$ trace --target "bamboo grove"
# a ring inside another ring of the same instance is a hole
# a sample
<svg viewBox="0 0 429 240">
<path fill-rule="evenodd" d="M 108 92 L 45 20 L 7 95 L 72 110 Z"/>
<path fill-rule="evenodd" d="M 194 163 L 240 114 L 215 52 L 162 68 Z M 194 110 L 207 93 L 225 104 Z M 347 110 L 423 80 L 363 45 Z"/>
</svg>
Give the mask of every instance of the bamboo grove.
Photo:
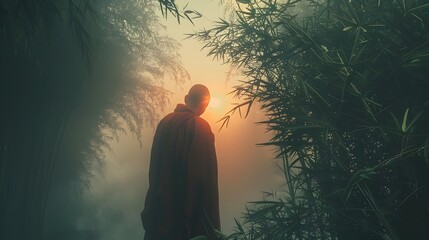
<svg viewBox="0 0 429 240">
<path fill-rule="evenodd" d="M 238 0 L 235 15 L 231 20 L 220 20 L 213 28 L 189 35 L 200 40 L 211 56 L 233 65 L 244 74 L 242 84 L 236 86 L 232 93 L 244 102 L 233 109 L 222 121 L 226 125 L 233 113 L 249 111 L 254 102 L 260 102 L 268 120 L 262 122 L 274 136 L 270 141 L 261 145 L 275 145 L 278 150 L 278 162 L 284 172 L 285 186 L 277 191 L 268 194 L 260 201 L 248 204 L 243 223 L 237 220 L 237 231 L 227 239 L 422 239 L 428 236 L 429 216 L 429 43 L 429 2 L 416 0 L 303 0 L 277 1 L 273 0 Z"/>
<path fill-rule="evenodd" d="M 263 122 L 274 137 L 264 145 L 272 145 L 278 148 L 277 162 L 284 172 L 285 186 L 248 205 L 243 222 L 237 221 L 236 233 L 224 238 L 234 239 L 422 239 L 429 234 L 429 89 L 429 35 L 428 31 L 429 3 L 424 0 L 238 0 L 235 14 L 231 19 L 219 21 L 213 28 L 189 35 L 203 42 L 210 55 L 236 67 L 243 75 L 242 84 L 235 87 L 233 93 L 244 102 L 236 107 L 221 121 L 226 125 L 234 112 L 248 112 L 258 102 L 266 114 L 267 120 Z M 74 188 L 83 189 L 91 177 L 91 165 L 101 160 L 108 141 L 124 130 L 121 122 L 138 135 L 142 126 L 156 118 L 156 109 L 164 105 L 167 92 L 156 83 L 165 74 L 169 74 L 179 83 L 188 77 L 178 60 L 174 41 L 158 33 L 159 23 L 155 15 L 156 7 L 148 1 L 40 0 L 6 1 L 0 3 L 0 54 L 2 110 L 1 114 L 0 175 L 0 239 L 61 239 L 61 233 L 69 230 L 68 221 L 73 222 L 72 201 L 67 194 Z M 188 18 L 191 22 L 190 10 L 179 10 L 174 1 L 159 1 L 163 14 L 173 14 L 177 19 Z"/>
<path fill-rule="evenodd" d="M 145 1 L 41 0 L 14 1 L 5 0 L 0 3 L 0 48 L 1 96 L 0 205 L 0 239 L 65 239 L 75 235 L 76 216 L 79 211 L 79 195 L 90 181 L 94 164 L 102 164 L 104 152 L 109 148 L 109 141 L 128 128 L 139 138 L 141 127 L 156 120 L 158 111 L 166 104 L 168 93 L 162 86 L 163 75 L 170 75 L 179 84 L 189 77 L 178 59 L 177 43 L 160 32 L 161 25 L 157 15 L 158 3 Z"/>
</svg>

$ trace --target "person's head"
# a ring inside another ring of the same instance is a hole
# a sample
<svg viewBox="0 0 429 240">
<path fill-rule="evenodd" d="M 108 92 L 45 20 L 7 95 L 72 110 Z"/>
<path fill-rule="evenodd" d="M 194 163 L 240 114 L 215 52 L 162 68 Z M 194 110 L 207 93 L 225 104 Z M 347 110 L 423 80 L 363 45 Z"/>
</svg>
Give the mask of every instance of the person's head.
<svg viewBox="0 0 429 240">
<path fill-rule="evenodd" d="M 210 99 L 210 93 L 207 87 L 201 84 L 197 84 L 193 86 L 190 89 L 188 93 L 185 97 L 185 102 L 186 106 L 192 110 L 196 115 L 200 116 L 205 110 L 209 103 Z"/>
</svg>

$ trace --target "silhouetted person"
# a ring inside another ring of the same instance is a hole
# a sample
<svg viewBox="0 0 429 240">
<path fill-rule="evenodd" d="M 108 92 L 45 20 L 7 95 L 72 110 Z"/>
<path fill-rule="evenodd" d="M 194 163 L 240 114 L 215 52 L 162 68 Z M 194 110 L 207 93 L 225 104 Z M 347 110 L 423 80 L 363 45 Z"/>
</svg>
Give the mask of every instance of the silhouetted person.
<svg viewBox="0 0 429 240">
<path fill-rule="evenodd" d="M 142 221 L 145 232 L 145 240 L 187 240 L 193 237 L 203 235 L 209 236 L 209 239 L 216 239 L 213 228 L 220 229 L 218 190 L 217 162 L 214 144 L 214 136 L 208 123 L 203 119 L 199 117 L 205 110 L 210 100 L 209 90 L 205 86 L 199 84 L 192 86 L 185 98 L 185 104 L 178 104 L 174 112 L 169 114 L 160 121 L 155 134 L 151 154 L 149 176 L 149 189 L 146 196 L 145 207 L 141 214 Z"/>
</svg>

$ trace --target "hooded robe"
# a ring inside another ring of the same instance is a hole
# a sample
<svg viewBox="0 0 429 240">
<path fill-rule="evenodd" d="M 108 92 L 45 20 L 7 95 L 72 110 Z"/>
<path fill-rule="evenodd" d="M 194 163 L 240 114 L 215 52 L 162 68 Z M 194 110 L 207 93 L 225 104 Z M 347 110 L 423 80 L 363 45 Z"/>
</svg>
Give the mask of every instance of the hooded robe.
<svg viewBox="0 0 429 240">
<path fill-rule="evenodd" d="M 185 105 L 179 104 L 174 111 L 161 120 L 157 128 L 152 145 L 149 174 L 149 189 L 146 197 L 144 210 L 141 215 L 143 226 L 145 230 L 145 240 L 187 240 L 193 237 L 201 235 L 209 236 L 209 239 L 216 239 L 213 229 L 220 229 L 218 190 L 217 161 L 214 144 L 214 136 L 208 123 L 203 119 L 196 115 Z"/>
</svg>

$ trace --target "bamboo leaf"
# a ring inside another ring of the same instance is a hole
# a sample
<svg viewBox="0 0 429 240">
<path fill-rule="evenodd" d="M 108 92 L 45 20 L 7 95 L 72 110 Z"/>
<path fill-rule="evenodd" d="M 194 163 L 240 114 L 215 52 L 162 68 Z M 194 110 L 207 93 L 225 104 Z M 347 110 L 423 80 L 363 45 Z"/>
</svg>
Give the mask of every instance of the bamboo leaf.
<svg viewBox="0 0 429 240">
<path fill-rule="evenodd" d="M 342 29 L 344 30 L 342 31 L 347 32 L 353 29 L 355 27 L 351 26 L 349 26 Z"/>
<path fill-rule="evenodd" d="M 250 4 L 251 2 L 251 0 L 235 0 L 238 2 L 244 4 Z"/>
<path fill-rule="evenodd" d="M 408 116 L 409 108 L 407 108 L 404 114 L 404 115 L 401 127 L 402 132 L 406 132 L 407 130 L 407 120 Z"/>
<path fill-rule="evenodd" d="M 426 3 L 421 5 L 408 9 L 408 11 L 415 11 L 421 9 L 427 8 L 429 7 L 429 3 Z"/>
<path fill-rule="evenodd" d="M 208 240 L 208 237 L 206 236 L 200 235 L 202 236 L 197 236 L 190 239 L 191 240 Z"/>
<path fill-rule="evenodd" d="M 424 151 L 423 149 L 424 154 L 424 158 L 427 164 L 429 164 L 429 137 L 427 138 L 426 139 L 424 143 Z"/>
<path fill-rule="evenodd" d="M 408 131 L 413 127 L 416 122 L 420 117 L 422 115 L 423 111 L 420 111 L 411 121 L 406 128 L 406 132 L 410 132 Z"/>
</svg>

